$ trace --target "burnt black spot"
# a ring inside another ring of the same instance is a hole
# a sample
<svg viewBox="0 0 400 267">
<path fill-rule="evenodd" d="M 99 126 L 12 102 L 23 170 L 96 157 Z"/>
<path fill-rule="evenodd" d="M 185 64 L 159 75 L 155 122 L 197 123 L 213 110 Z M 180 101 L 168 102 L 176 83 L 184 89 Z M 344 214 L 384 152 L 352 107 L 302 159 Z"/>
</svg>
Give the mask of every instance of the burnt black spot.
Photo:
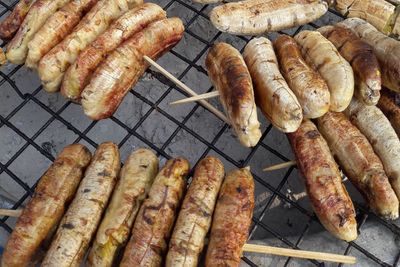
<svg viewBox="0 0 400 267">
<path fill-rule="evenodd" d="M 146 216 L 143 217 L 145 222 L 149 225 L 153 225 L 153 223 L 154 223 L 152 219 Z"/>
<path fill-rule="evenodd" d="M 170 204 L 165 202 L 167 202 L 166 200 L 168 195 L 169 187 L 165 187 L 165 189 L 164 193 L 163 198 L 160 204 L 155 206 L 148 206 L 144 207 L 143 212 L 143 218 L 147 224 L 151 225 L 154 223 L 151 217 L 148 215 L 147 214 L 148 211 L 154 210 L 156 211 L 161 209 L 165 204 L 169 205 Z"/>
<path fill-rule="evenodd" d="M 339 225 L 341 227 L 343 227 L 347 221 L 348 220 L 347 216 L 348 217 L 345 213 L 339 213 L 338 216 L 340 220 Z"/>
<path fill-rule="evenodd" d="M 85 189 L 84 188 L 83 193 L 87 193 L 91 191 L 90 189 Z"/>
<path fill-rule="evenodd" d="M 150 247 L 153 251 L 154 252 L 158 255 L 161 255 L 159 256 L 163 255 L 163 250 L 161 246 L 158 246 L 153 244 L 151 245 L 150 246 Z"/>
<path fill-rule="evenodd" d="M 98 175 L 104 177 L 112 175 L 111 174 L 109 171 L 105 170 L 104 170 L 100 172 L 99 171 Z"/>
<path fill-rule="evenodd" d="M 60 227 L 67 229 L 74 229 L 75 228 L 73 224 L 69 223 L 66 223 L 64 224 Z"/>
<path fill-rule="evenodd" d="M 206 211 L 202 210 L 202 212 L 201 212 L 204 218 L 205 217 L 209 217 L 212 215 Z"/>
<path fill-rule="evenodd" d="M 240 193 L 242 192 L 242 188 L 240 186 L 236 188 L 236 190 L 239 194 Z"/>
<path fill-rule="evenodd" d="M 313 131 L 309 131 L 305 134 L 307 138 L 311 139 L 315 139 L 319 137 L 320 135 L 318 131 L 316 130 L 311 130 Z"/>
</svg>

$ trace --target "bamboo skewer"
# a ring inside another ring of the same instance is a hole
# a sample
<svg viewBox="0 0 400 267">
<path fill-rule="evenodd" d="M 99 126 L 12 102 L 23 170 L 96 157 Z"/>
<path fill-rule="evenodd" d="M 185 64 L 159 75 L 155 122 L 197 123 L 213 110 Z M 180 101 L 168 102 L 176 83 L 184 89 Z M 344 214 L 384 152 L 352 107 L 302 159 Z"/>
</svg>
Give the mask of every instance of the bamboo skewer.
<svg viewBox="0 0 400 267">
<path fill-rule="evenodd" d="M 286 162 L 279 164 L 268 167 L 262 170 L 266 172 L 268 171 L 272 171 L 281 169 L 286 168 L 297 165 L 297 162 L 295 161 L 288 161 L 290 162 Z"/>
<path fill-rule="evenodd" d="M 180 100 L 175 101 L 170 103 L 170 105 L 175 105 L 180 104 L 189 103 L 202 100 L 213 98 L 218 96 L 221 94 L 217 91 L 214 91 L 207 93 L 191 97 L 182 99 Z"/>
<path fill-rule="evenodd" d="M 22 211 L 22 209 L 12 210 L 14 209 L 0 209 L 0 216 L 18 217 L 21 215 Z"/>
<path fill-rule="evenodd" d="M 341 263 L 356 264 L 356 259 L 355 257 L 336 254 L 309 251 L 292 249 L 283 248 L 267 246 L 263 245 L 245 244 L 242 251 L 249 252 L 253 252 L 258 253 L 275 255 L 282 256 L 316 260 L 334 262 Z"/>
<path fill-rule="evenodd" d="M 171 74 L 161 66 L 154 61 L 150 58 L 146 56 L 143 56 L 144 60 L 159 71 L 167 78 L 174 83 L 174 84 L 187 93 L 192 96 L 198 96 L 198 94 L 180 81 Z M 204 100 L 200 100 L 199 103 L 213 113 L 227 124 L 230 124 L 230 122 L 226 116 L 221 112 L 206 101 Z"/>
</svg>

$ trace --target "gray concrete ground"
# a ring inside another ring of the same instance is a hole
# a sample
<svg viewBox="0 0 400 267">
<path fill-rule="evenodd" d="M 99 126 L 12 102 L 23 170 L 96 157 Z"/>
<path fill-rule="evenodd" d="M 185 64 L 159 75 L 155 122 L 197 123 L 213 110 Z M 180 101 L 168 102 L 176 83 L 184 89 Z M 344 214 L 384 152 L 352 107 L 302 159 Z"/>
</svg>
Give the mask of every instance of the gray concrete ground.
<svg viewBox="0 0 400 267">
<path fill-rule="evenodd" d="M 66 145 L 76 141 L 86 144 L 93 151 L 94 145 L 108 140 L 119 143 L 123 162 L 134 149 L 153 145 L 172 157 L 181 156 L 188 158 L 193 166 L 203 155 L 215 155 L 221 158 L 229 171 L 237 166 L 251 166 L 251 170 L 256 176 L 256 200 L 255 219 L 262 223 L 253 229 L 250 242 L 285 247 L 295 244 L 302 249 L 339 253 L 343 254 L 349 245 L 330 236 L 314 218 L 307 197 L 297 200 L 297 207 L 291 205 L 280 196 L 292 197 L 304 191 L 303 183 L 296 169 L 283 170 L 266 173 L 261 172 L 263 167 L 283 162 L 294 158 L 285 135 L 270 126 L 269 122 L 259 113 L 262 128 L 266 135 L 257 148 L 252 151 L 241 146 L 230 129 L 210 112 L 193 104 L 169 107 L 168 102 L 185 97 L 182 93 L 174 88 L 169 90 L 171 84 L 164 79 L 154 70 L 146 74 L 134 88 L 134 94 L 128 94 L 113 118 L 94 123 L 84 116 L 80 106 L 68 103 L 58 94 L 48 94 L 39 89 L 40 84 L 37 74 L 22 67 L 7 65 L 0 70 L 3 74 L 10 75 L 10 80 L 0 79 L 0 117 L 8 123 L 0 122 L 0 194 L 8 199 L 0 201 L 3 207 L 9 207 L 11 203 L 15 203 L 25 195 L 51 163 L 51 159 Z M 183 4 L 189 5 L 200 11 L 203 6 L 187 0 L 177 1 L 171 4 L 169 0 L 159 0 L 155 2 L 167 8 L 169 16 L 179 16 L 187 25 L 187 31 L 182 41 L 173 49 L 176 53 L 182 55 L 184 60 L 170 53 L 158 60 L 160 64 L 196 91 L 200 93 L 210 90 L 212 85 L 202 70 L 208 45 L 204 42 L 225 41 L 241 50 L 246 43 L 245 39 L 225 34 L 219 34 L 212 26 L 205 16 L 199 15 Z M 392 266 L 400 249 L 399 225 L 400 221 L 384 223 L 370 215 L 360 229 L 360 237 L 353 243 L 358 247 L 368 251 L 376 258 Z M 247 258 L 260 266 L 313 266 L 309 261 L 244 253 Z M 356 248 L 351 248 L 349 254 L 358 257 L 357 266 L 377 266 L 376 262 L 372 261 Z M 346 182 L 352 197 L 359 207 L 365 207 L 365 203 L 353 187 Z M 340 18 L 332 14 L 327 14 L 315 23 L 321 25 L 338 21 Z M 0 227 L 0 246 L 4 246 L 9 234 L 4 227 Z M 10 218 L 5 221 L 7 226 L 12 228 L 16 220 Z M 223 110 L 215 98 L 210 103 Z M 131 135 L 121 124 L 125 125 L 136 133 Z M 203 14 L 207 15 L 212 5 L 203 10 Z M 166 159 L 160 155 L 160 164 L 164 163 Z M 293 34 L 296 29 L 289 29 L 286 33 Z M 275 38 L 277 34 L 268 34 L 271 39 Z M 12 87 L 17 86 L 22 96 Z M 182 128 L 177 123 L 184 123 Z M 193 62 L 193 68 L 188 63 Z M 209 149 L 209 145 L 215 146 Z"/>
</svg>

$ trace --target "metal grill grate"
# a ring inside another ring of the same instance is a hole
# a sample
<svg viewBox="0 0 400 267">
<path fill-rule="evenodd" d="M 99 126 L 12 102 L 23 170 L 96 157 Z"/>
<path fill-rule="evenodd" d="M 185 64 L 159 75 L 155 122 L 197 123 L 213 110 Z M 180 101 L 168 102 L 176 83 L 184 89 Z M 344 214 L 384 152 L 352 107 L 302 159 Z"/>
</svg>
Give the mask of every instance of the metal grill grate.
<svg viewBox="0 0 400 267">
<path fill-rule="evenodd" d="M 37 180 L 63 146 L 75 142 L 85 143 L 93 150 L 100 142 L 111 139 L 120 146 L 123 160 L 137 146 L 146 146 L 156 151 L 163 161 L 175 156 L 185 156 L 194 164 L 201 158 L 210 154 L 216 155 L 223 160 L 227 168 L 251 165 L 256 184 L 257 196 L 256 207 L 251 234 L 251 240 L 264 240 L 267 244 L 295 248 L 329 251 L 357 256 L 360 266 L 400 266 L 400 223 L 385 221 L 368 212 L 362 200 L 348 182 L 351 194 L 355 199 L 360 236 L 356 241 L 348 243 L 336 240 L 324 230 L 311 210 L 307 198 L 297 201 L 292 194 L 303 190 L 302 182 L 295 168 L 266 174 L 261 171 L 262 167 L 294 158 L 285 136 L 277 131 L 259 114 L 263 127 L 263 136 L 257 146 L 251 149 L 241 147 L 226 124 L 197 104 L 175 107 L 167 105 L 172 100 L 183 97 L 184 93 L 155 71 L 149 69 L 145 76 L 126 98 L 116 114 L 110 119 L 99 122 L 92 122 L 85 118 L 79 106 L 65 101 L 60 95 L 50 95 L 41 90 L 37 75 L 20 66 L 6 65 L 0 72 L 0 185 L 5 193 L 9 193 L 14 200 L 13 208 L 19 208 L 33 192 Z M 201 5 L 182 0 L 156 0 L 170 15 L 183 18 L 186 28 L 184 39 L 169 53 L 162 58 L 158 62 L 199 93 L 213 90 L 202 65 L 207 51 L 214 41 L 227 41 L 241 50 L 250 39 L 223 34 L 214 29 L 207 18 L 212 5 Z M 296 266 L 302 264 L 322 266 L 316 261 L 301 262 L 292 258 L 262 257 L 245 253 L 243 260 L 245 266 Z M 343 19 L 335 11 L 331 11 L 314 23 L 286 31 L 287 34 L 294 35 L 302 29 L 314 28 Z M 10 218 L 4 217 L 0 221 L 0 236 L 6 239 L 16 221 Z M 0 16 L 6 16 L 17 1 L 0 1 Z M 213 104 L 221 108 L 217 100 L 212 100 Z"/>
</svg>

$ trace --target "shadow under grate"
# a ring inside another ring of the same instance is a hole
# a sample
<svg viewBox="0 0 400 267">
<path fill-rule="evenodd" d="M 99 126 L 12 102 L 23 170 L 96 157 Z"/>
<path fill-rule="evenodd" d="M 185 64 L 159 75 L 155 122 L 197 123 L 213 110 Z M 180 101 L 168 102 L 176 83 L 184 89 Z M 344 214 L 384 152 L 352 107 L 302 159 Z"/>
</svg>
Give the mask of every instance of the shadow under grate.
<svg viewBox="0 0 400 267">
<path fill-rule="evenodd" d="M 236 167 L 244 167 L 250 164 L 256 183 L 256 206 L 251 233 L 251 242 L 287 247 L 312 250 L 324 250 L 328 247 L 331 252 L 357 256 L 360 260 L 359 266 L 400 266 L 400 222 L 387 222 L 369 212 L 363 201 L 355 198 L 360 236 L 356 241 L 348 243 L 334 239 L 324 230 L 311 210 L 307 200 L 294 201 L 288 189 L 292 192 L 302 191 L 301 178 L 294 167 L 277 173 L 262 174 L 260 167 L 272 162 L 277 163 L 289 160 L 290 147 L 283 133 L 276 132 L 269 123 L 264 121 L 263 136 L 255 148 L 247 149 L 240 145 L 227 125 L 197 103 L 183 107 L 169 107 L 167 103 L 186 94 L 154 70 L 150 69 L 125 99 L 115 116 L 105 121 L 95 122 L 88 120 L 78 106 L 63 99 L 60 95 L 48 94 L 30 80 L 24 67 L 6 64 L 0 72 L 0 151 L 4 154 L 0 159 L 0 194 L 7 193 L 13 196 L 13 208 L 22 207 L 32 193 L 40 173 L 44 170 L 65 145 L 75 142 L 83 143 L 93 151 L 99 143 L 110 139 L 118 144 L 124 154 L 144 145 L 156 151 L 162 163 L 167 159 L 178 155 L 189 158 L 193 166 L 202 158 L 208 155 L 216 155 L 224 162 L 227 170 Z M 155 0 L 154 2 L 162 6 L 170 16 L 179 16 L 185 22 L 185 37 L 173 50 L 157 62 L 198 92 L 210 92 L 212 88 L 206 77 L 204 61 L 207 50 L 214 42 L 225 41 L 242 50 L 250 38 L 234 36 L 222 33 L 213 28 L 208 18 L 208 13 L 214 5 L 199 5 L 186 0 Z M 313 261 L 301 262 L 295 259 L 245 254 L 241 263 L 245 266 L 298 266 L 302 264 L 324 266 L 321 262 Z M 293 36 L 302 29 L 314 29 L 327 23 L 333 23 L 343 19 L 335 10 L 330 11 L 314 23 L 282 32 Z M 4 240 L 12 230 L 14 221 L 4 216 L 0 221 L 0 240 Z M 0 17 L 4 18 L 18 1 L 0 1 Z M 276 32 L 267 35 L 274 40 Z M 261 121 L 266 119 L 259 113 Z M 9 193 L 9 188 L 17 188 Z M 27 159 L 35 162 L 28 164 Z M 280 216 L 286 221 L 279 221 Z"/>
</svg>

